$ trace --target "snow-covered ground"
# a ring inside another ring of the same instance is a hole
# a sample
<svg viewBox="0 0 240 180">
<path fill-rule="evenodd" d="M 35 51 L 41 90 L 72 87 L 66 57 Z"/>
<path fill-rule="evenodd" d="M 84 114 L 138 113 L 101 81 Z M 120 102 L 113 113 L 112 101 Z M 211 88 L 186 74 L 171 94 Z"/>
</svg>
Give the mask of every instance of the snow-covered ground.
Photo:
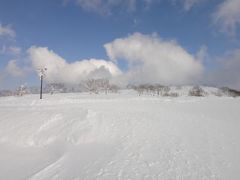
<svg viewBox="0 0 240 180">
<path fill-rule="evenodd" d="M 205 97 L 161 97 L 144 95 L 139 97 L 134 91 L 124 91 L 119 94 L 108 94 L 90 95 L 86 93 L 44 95 L 44 100 L 39 100 L 37 95 L 28 95 L 21 97 L 0 97 L 0 179 L 12 180 L 30 179 L 34 180 L 45 179 L 59 179 L 63 180 L 80 179 L 107 179 L 111 180 L 118 179 L 135 179 L 139 180 L 144 179 L 179 179 L 183 180 L 188 179 L 219 179 L 236 180 L 240 179 L 240 98 L 220 97 L 209 96 Z"/>
</svg>

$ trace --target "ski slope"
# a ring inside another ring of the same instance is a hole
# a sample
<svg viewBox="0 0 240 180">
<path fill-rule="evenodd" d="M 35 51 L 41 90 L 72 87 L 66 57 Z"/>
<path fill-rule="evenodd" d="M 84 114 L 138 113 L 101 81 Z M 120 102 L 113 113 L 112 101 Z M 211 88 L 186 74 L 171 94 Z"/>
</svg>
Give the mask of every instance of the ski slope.
<svg viewBox="0 0 240 180">
<path fill-rule="evenodd" d="M 52 179 L 70 180 L 95 179 L 123 180 L 128 179 L 151 179 L 155 180 L 170 179 L 195 179 L 227 179 L 236 180 L 240 179 L 240 98 L 220 97 L 209 96 L 205 97 L 191 97 L 183 96 L 175 98 L 171 97 L 139 96 L 134 91 L 123 91 L 118 94 L 106 94 L 91 95 L 87 93 L 45 95 L 43 100 L 39 100 L 37 95 L 28 95 L 21 97 L 0 97 L 0 179 L 13 180 L 29 179 L 33 180 Z"/>
</svg>

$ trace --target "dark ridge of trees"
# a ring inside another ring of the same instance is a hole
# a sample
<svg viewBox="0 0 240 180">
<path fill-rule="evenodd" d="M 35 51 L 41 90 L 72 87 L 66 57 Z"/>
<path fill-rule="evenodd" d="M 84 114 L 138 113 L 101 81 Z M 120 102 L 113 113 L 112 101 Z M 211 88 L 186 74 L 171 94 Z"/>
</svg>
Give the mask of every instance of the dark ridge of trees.
<svg viewBox="0 0 240 180">
<path fill-rule="evenodd" d="M 145 92 L 145 94 L 149 94 L 153 96 L 168 96 L 175 97 L 179 96 L 178 93 L 174 92 L 176 93 L 170 92 L 170 87 L 158 84 L 142 84 L 137 86 L 135 85 L 133 85 L 132 88 L 133 89 L 137 92 L 139 96 L 143 95 Z"/>
<path fill-rule="evenodd" d="M 119 93 L 120 87 L 115 84 L 111 84 L 108 79 L 89 79 L 83 82 L 73 85 L 69 85 L 61 83 L 53 83 L 45 84 L 44 87 L 43 92 L 52 94 L 57 93 L 65 93 L 84 92 L 88 92 L 91 94 L 97 94 L 102 93 L 106 94 L 111 93 Z M 129 89 L 134 89 L 137 93 L 140 96 L 144 94 L 154 96 L 164 96 L 177 97 L 179 96 L 178 91 L 182 89 L 182 86 L 176 86 L 175 92 L 171 92 L 171 88 L 169 86 L 165 86 L 160 84 L 148 84 L 132 85 L 130 84 L 125 87 Z M 0 90 L 0 97 L 7 96 L 22 96 L 26 94 L 39 94 L 39 87 L 28 87 L 25 85 L 20 85 L 17 89 L 13 90 Z M 218 91 L 211 93 L 216 96 L 220 96 L 239 97 L 240 95 L 240 91 L 226 87 L 218 88 Z M 193 86 L 188 93 L 189 96 L 202 97 L 207 95 L 203 88 L 199 86 Z"/>
<path fill-rule="evenodd" d="M 222 91 L 223 95 L 224 94 L 231 97 L 239 97 L 240 95 L 240 91 L 226 87 L 223 87 L 219 89 Z"/>
</svg>

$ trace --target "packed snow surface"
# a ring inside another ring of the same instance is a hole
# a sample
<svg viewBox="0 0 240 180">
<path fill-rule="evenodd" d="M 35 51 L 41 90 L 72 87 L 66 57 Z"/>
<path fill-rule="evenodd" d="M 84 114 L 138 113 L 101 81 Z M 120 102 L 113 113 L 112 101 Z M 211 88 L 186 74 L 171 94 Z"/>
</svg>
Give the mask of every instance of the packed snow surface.
<svg viewBox="0 0 240 180">
<path fill-rule="evenodd" d="M 213 179 L 223 179 L 236 180 L 240 179 L 240 98 L 220 97 L 209 96 L 205 97 L 162 97 L 145 95 L 139 96 L 134 91 L 123 91 L 117 94 L 106 94 L 91 95 L 87 93 L 44 95 L 44 100 L 39 100 L 37 95 L 28 95 L 21 97 L 0 97 L 0 179 L 11 180 L 31 179 L 31 180 L 54 179 L 68 180 L 97 179 L 121 180 L 130 179 L 151 179 L 155 180 L 170 179 L 192 180 Z"/>
</svg>

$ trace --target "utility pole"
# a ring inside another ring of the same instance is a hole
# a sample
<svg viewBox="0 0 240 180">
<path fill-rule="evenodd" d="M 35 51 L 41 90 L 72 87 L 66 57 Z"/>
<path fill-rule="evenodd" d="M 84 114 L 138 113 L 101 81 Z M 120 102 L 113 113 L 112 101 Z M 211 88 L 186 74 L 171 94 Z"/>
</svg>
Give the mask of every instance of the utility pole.
<svg viewBox="0 0 240 180">
<path fill-rule="evenodd" d="M 47 75 L 45 73 L 47 70 L 47 68 L 40 68 L 42 69 L 38 69 L 38 73 L 40 78 L 41 85 L 40 86 L 40 99 L 42 99 L 42 94 L 43 82 L 43 78 Z"/>
<path fill-rule="evenodd" d="M 42 99 L 42 88 L 43 80 L 43 76 L 41 74 L 40 78 L 41 82 L 40 93 L 40 99 Z"/>
</svg>

